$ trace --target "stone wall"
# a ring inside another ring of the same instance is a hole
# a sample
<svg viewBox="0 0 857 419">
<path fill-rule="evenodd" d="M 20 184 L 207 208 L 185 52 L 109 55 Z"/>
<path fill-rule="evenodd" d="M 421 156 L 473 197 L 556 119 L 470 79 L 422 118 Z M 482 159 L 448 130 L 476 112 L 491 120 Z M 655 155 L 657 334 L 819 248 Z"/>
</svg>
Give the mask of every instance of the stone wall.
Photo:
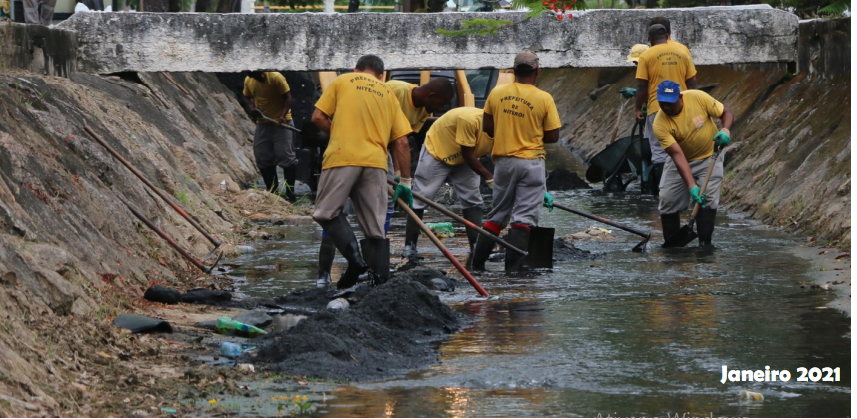
<svg viewBox="0 0 857 419">
<path fill-rule="evenodd" d="M 16 68 L 42 74 L 66 77 L 77 68 L 77 42 L 74 32 L 67 30 L 47 27 L 40 25 L 31 25 L 7 22 L 0 22 L 0 69 L 9 68 Z"/>
<path fill-rule="evenodd" d="M 628 67 L 625 58 L 631 45 L 646 42 L 647 21 L 658 14 L 668 17 L 673 21 L 674 35 L 688 44 L 698 64 L 793 62 L 799 24 L 795 15 L 765 6 L 648 10 L 595 10 L 577 13 L 574 19 L 562 21 L 547 15 L 524 21 L 524 13 L 479 13 L 480 18 L 509 20 L 522 23 L 503 28 L 497 35 L 453 37 L 436 34 L 438 28 L 458 29 L 462 23 L 478 15 L 471 13 L 411 14 L 391 13 L 325 14 L 321 13 L 233 14 L 79 13 L 62 23 L 61 27 L 77 31 L 79 43 L 79 70 L 88 72 L 107 73 L 126 71 L 182 71 L 237 72 L 256 69 L 303 71 L 352 69 L 359 56 L 369 53 L 380 55 L 389 69 L 455 69 L 510 68 L 516 53 L 524 47 L 538 51 L 543 68 L 584 67 Z"/>
</svg>

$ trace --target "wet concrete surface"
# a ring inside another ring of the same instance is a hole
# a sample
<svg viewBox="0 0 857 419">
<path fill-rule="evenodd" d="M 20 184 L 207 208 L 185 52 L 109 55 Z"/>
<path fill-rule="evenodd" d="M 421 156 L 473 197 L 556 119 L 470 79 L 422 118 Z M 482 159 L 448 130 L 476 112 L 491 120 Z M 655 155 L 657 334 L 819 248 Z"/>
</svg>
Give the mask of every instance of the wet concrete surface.
<svg viewBox="0 0 857 419">
<path fill-rule="evenodd" d="M 823 289 L 800 287 L 813 280 L 814 265 L 792 253 L 799 240 L 749 220 L 731 218 L 722 211 L 718 216 L 714 252 L 693 248 L 661 250 L 657 233 L 645 254 L 631 252 L 639 237 L 611 228 L 616 240 L 575 243 L 578 249 L 604 255 L 601 259 L 556 262 L 554 270 L 508 276 L 502 273 L 502 262 L 488 264 L 489 273 L 476 277 L 491 295 L 483 299 L 463 280 L 452 293 L 439 293 L 442 300 L 471 319 L 470 325 L 439 344 L 440 362 L 395 379 L 348 385 L 326 383 L 284 388 L 256 382 L 259 394 L 304 393 L 314 399 L 311 416 L 421 416 L 659 416 L 681 414 L 700 416 L 811 417 L 846 416 L 850 414 L 850 319 L 825 305 L 833 296 Z M 314 284 L 319 230 L 305 227 L 282 227 L 283 241 L 256 243 L 257 251 L 231 261 L 242 265 L 231 274 L 247 277 L 236 289 L 247 296 L 274 296 Z M 655 199 L 640 196 L 633 187 L 623 193 L 604 193 L 598 190 L 555 192 L 555 202 L 646 229 L 659 230 Z M 790 381 L 720 383 L 724 364 L 730 369 L 790 370 Z M 598 224 L 563 211 L 543 212 L 541 226 L 557 228 L 557 237 L 585 230 Z M 425 264 L 461 278 L 424 237 L 418 242 Z M 839 382 L 798 381 L 800 368 L 841 368 Z M 236 415 L 277 415 L 268 401 L 258 402 L 238 397 Z M 461 261 L 467 256 L 464 229 L 456 229 L 456 237 L 444 240 Z M 404 219 L 393 219 L 391 253 L 401 252 Z M 764 401 L 740 400 L 737 394 L 742 389 L 764 394 Z M 279 262 L 287 267 L 277 272 L 252 268 Z M 333 278 L 344 268 L 344 259 L 336 258 Z M 429 212 L 426 221 L 446 221 Z"/>
</svg>

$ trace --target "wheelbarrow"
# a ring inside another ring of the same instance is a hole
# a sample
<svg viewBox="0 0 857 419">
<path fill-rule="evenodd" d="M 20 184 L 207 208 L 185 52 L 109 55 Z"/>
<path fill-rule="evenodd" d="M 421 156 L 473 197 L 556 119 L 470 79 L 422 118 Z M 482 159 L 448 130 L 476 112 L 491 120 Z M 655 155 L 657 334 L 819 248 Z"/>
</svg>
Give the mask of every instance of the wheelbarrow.
<svg viewBox="0 0 857 419">
<path fill-rule="evenodd" d="M 635 123 L 630 136 L 618 139 L 592 158 L 586 173 L 586 180 L 591 183 L 604 182 L 604 191 L 624 191 L 633 180 L 633 176 L 626 181 L 622 175 L 631 174 L 642 176 L 643 160 L 644 151 L 642 145 L 643 125 Z"/>
</svg>

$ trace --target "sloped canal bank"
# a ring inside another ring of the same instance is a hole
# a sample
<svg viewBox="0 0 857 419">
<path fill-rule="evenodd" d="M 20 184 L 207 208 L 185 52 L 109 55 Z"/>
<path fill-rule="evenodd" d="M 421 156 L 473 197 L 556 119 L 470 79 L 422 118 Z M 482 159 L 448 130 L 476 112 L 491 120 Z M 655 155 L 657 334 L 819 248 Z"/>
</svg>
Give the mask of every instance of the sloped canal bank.
<svg viewBox="0 0 857 419">
<path fill-rule="evenodd" d="M 674 414 L 771 417 L 790 416 L 846 416 L 850 410 L 850 319 L 824 305 L 833 298 L 830 292 L 811 284 L 820 267 L 793 254 L 800 241 L 750 220 L 732 218 L 720 213 L 715 234 L 716 251 L 695 249 L 660 250 L 655 239 L 646 254 L 631 253 L 636 237 L 614 230 L 612 239 L 575 243 L 581 249 L 605 253 L 602 260 L 557 262 L 553 271 L 508 277 L 500 273 L 501 263 L 488 263 L 493 272 L 478 278 L 492 296 L 483 300 L 463 281 L 453 293 L 439 293 L 442 300 L 471 319 L 469 326 L 439 344 L 439 362 L 401 377 L 367 383 L 323 383 L 284 381 L 246 383 L 255 390 L 253 398 L 222 398 L 239 415 L 276 415 L 278 404 L 269 400 L 283 394 L 308 394 L 314 416 L 643 416 Z M 314 228 L 283 227 L 283 241 L 263 243 L 256 251 L 230 262 L 243 265 L 231 274 L 248 278 L 236 288 L 249 296 L 285 294 L 292 288 L 310 286 L 314 280 L 319 231 Z M 596 190 L 555 193 L 557 201 L 625 223 L 657 230 L 656 201 L 633 193 L 604 194 Z M 789 382 L 721 382 L 722 366 L 742 370 L 790 370 Z M 543 213 L 543 225 L 557 228 L 557 237 L 588 229 L 594 223 L 559 211 Z M 840 368 L 839 382 L 798 382 L 800 368 Z M 427 265 L 456 274 L 425 238 L 419 244 Z M 286 271 L 277 272 L 253 267 L 274 264 L 285 252 L 296 252 L 288 259 L 296 262 Z M 403 220 L 394 219 L 392 253 L 400 252 Z M 464 258 L 463 230 L 457 239 L 446 239 L 454 253 Z M 764 401 L 739 399 L 740 389 L 761 393 Z M 842 269 L 851 269 L 848 261 L 841 261 Z M 334 271 L 345 263 L 338 258 Z"/>
</svg>

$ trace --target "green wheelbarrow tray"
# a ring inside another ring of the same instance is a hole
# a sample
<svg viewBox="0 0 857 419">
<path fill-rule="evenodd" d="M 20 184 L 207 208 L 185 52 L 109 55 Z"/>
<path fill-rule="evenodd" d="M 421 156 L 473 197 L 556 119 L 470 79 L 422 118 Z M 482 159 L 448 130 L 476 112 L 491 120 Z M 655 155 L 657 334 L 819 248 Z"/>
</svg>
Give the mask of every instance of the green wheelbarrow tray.
<svg viewBox="0 0 857 419">
<path fill-rule="evenodd" d="M 641 151 L 642 142 L 640 136 L 632 135 L 630 136 L 621 138 L 606 148 L 590 160 L 590 165 L 586 172 L 586 180 L 591 183 L 597 183 L 602 182 L 609 177 L 624 174 L 628 174 L 633 172 L 635 168 L 642 168 L 643 154 L 646 150 L 651 154 L 650 149 L 647 147 Z"/>
</svg>

